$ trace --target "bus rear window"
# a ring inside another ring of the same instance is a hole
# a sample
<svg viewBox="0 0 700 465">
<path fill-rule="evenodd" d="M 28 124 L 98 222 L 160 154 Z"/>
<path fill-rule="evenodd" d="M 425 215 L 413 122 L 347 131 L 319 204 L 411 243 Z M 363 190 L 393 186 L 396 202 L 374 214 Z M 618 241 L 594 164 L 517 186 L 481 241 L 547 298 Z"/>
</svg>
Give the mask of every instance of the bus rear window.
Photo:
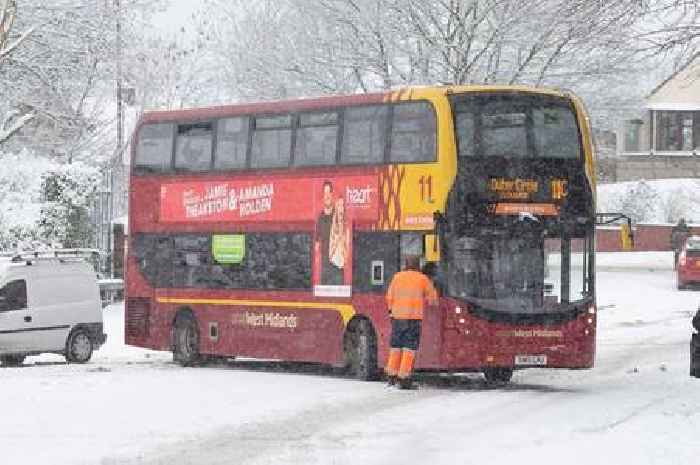
<svg viewBox="0 0 700 465">
<path fill-rule="evenodd" d="M 135 168 L 145 171 L 154 172 L 168 171 L 171 167 L 173 144 L 173 137 L 174 133 L 172 124 L 149 124 L 141 127 L 138 136 L 138 143 L 136 147 L 135 162 Z"/>
<path fill-rule="evenodd" d="M 455 126 L 460 157 L 548 158 L 569 159 L 578 158 L 580 153 L 579 131 L 573 109 L 567 101 L 558 98 L 526 95 L 489 95 L 491 96 L 457 97 L 453 100 L 455 116 Z"/>
</svg>

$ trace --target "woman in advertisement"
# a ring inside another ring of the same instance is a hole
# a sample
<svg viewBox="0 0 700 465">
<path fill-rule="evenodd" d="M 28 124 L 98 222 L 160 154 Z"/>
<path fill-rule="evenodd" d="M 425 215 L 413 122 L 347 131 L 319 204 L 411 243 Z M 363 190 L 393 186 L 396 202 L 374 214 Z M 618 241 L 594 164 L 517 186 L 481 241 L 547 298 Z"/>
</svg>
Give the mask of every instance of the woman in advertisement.
<svg viewBox="0 0 700 465">
<path fill-rule="evenodd" d="M 348 256 L 350 235 L 346 224 L 344 200 L 342 197 L 335 200 L 335 202 L 329 244 L 329 256 L 331 264 L 335 267 L 341 270 L 341 275 L 347 260 Z"/>
</svg>

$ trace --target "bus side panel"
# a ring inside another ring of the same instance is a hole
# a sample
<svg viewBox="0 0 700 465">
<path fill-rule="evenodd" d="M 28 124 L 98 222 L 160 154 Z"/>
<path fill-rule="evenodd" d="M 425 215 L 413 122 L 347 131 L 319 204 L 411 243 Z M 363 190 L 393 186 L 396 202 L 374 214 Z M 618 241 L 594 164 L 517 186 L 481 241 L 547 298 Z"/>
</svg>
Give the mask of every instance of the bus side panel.
<svg viewBox="0 0 700 465">
<path fill-rule="evenodd" d="M 212 305 L 206 305 L 195 310 L 200 329 L 200 349 L 202 353 L 223 356 L 241 356 L 267 359 L 329 363 L 336 363 L 342 359 L 341 346 L 343 327 L 342 318 L 338 312 L 331 309 L 289 308 L 284 309 L 260 306 L 251 307 Z"/>
</svg>

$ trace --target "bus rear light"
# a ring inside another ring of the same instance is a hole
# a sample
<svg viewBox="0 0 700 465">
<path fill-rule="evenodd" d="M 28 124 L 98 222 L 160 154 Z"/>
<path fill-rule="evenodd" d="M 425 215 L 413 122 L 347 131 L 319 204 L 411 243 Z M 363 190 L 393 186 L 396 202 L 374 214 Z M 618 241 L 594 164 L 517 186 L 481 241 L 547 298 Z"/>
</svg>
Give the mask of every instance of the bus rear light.
<svg viewBox="0 0 700 465">
<path fill-rule="evenodd" d="M 458 320 L 460 324 L 464 324 L 465 323 L 465 319 L 463 318 L 461 318 Z"/>
<path fill-rule="evenodd" d="M 588 308 L 588 313 L 592 315 L 596 313 L 596 307 L 592 305 Z"/>
<path fill-rule="evenodd" d="M 592 318 L 588 318 L 587 322 L 589 323 L 587 324 L 591 324 L 593 323 L 593 319 Z"/>
<path fill-rule="evenodd" d="M 462 310 L 461 307 L 457 306 L 459 307 L 455 307 L 455 312 L 456 314 L 460 314 Z"/>
<path fill-rule="evenodd" d="M 590 334 L 590 330 L 589 329 L 585 329 L 584 332 L 585 335 L 589 335 Z"/>
</svg>

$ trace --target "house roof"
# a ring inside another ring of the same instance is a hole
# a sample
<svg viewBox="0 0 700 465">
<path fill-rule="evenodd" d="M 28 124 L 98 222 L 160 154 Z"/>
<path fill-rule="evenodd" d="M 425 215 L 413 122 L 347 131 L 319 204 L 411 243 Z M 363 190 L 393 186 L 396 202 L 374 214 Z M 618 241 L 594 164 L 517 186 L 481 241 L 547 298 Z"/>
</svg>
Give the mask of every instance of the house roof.
<svg viewBox="0 0 700 465">
<path fill-rule="evenodd" d="M 700 52 L 697 52 L 688 60 L 686 64 L 656 87 L 647 98 L 647 108 L 655 110 L 700 111 Z"/>
</svg>

